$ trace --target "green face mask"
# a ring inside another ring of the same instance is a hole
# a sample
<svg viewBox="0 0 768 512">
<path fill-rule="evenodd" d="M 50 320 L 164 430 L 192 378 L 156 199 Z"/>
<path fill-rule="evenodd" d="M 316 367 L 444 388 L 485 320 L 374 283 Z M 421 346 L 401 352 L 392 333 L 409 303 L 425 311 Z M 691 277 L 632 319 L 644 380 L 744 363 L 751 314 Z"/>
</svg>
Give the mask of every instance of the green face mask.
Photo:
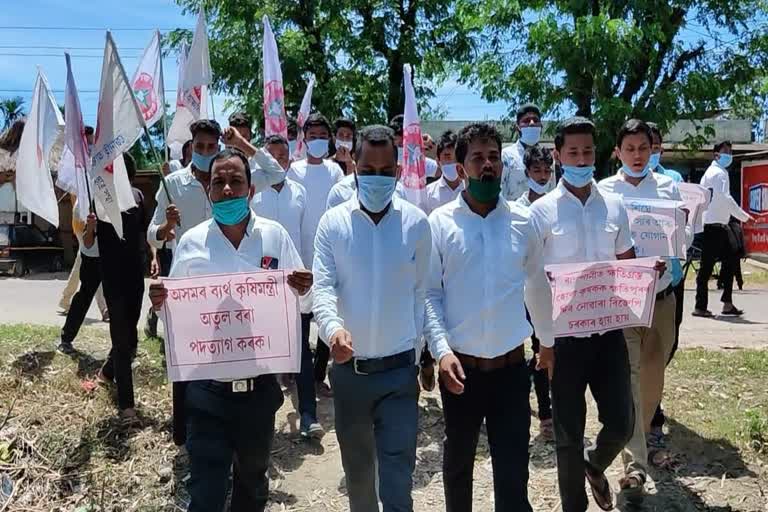
<svg viewBox="0 0 768 512">
<path fill-rule="evenodd" d="M 476 200 L 481 203 L 497 203 L 501 188 L 501 178 L 485 181 L 477 179 L 468 176 L 468 184 L 467 189 L 470 195 Z"/>
</svg>

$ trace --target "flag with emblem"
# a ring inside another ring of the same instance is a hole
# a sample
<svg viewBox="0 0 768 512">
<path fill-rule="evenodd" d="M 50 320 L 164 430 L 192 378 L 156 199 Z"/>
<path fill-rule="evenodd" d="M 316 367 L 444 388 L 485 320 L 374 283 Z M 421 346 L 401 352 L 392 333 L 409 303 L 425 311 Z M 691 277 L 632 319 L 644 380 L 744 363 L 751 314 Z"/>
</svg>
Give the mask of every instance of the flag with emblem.
<svg viewBox="0 0 768 512">
<path fill-rule="evenodd" d="M 51 92 L 46 78 L 42 70 L 38 69 L 31 106 L 19 144 L 16 169 L 16 191 L 18 201 L 25 207 L 58 228 L 59 222 L 58 205 L 48 164 L 51 151 L 64 125 L 62 115 Z"/>
<path fill-rule="evenodd" d="M 268 18 L 265 14 L 263 18 L 264 33 L 263 38 L 263 73 L 264 95 L 265 136 L 280 135 L 287 138 L 287 120 L 285 112 L 283 81 L 276 41 Z"/>
<path fill-rule="evenodd" d="M 426 178 L 424 149 L 419 117 L 413 85 L 410 66 L 404 64 L 404 83 L 405 103 L 403 125 L 403 159 L 401 173 L 401 179 L 404 187 L 407 201 L 422 208 L 425 201 Z"/>
<path fill-rule="evenodd" d="M 191 113 L 184 105 L 184 91 L 183 87 L 184 73 L 188 52 L 188 48 L 185 43 L 180 48 L 177 62 L 178 64 L 178 74 L 176 98 L 176 110 L 166 138 L 166 144 L 171 150 L 171 154 L 172 158 L 181 159 L 181 155 L 183 144 L 192 137 L 189 129 L 195 119 Z M 203 105 L 205 105 L 205 96 L 203 93 Z"/>
<path fill-rule="evenodd" d="M 160 44 L 160 32 L 156 31 L 145 50 L 131 81 L 132 88 L 147 127 L 151 127 L 162 118 L 164 110 L 164 90 Z"/>
<path fill-rule="evenodd" d="M 201 119 L 205 102 L 205 97 L 203 93 L 203 86 L 208 86 L 212 81 L 212 74 L 210 65 L 208 40 L 204 9 L 200 9 L 193 40 L 184 66 L 183 89 L 183 103 L 195 120 Z"/>
<path fill-rule="evenodd" d="M 96 201 L 102 206 L 107 218 L 100 218 L 112 223 L 118 235 L 122 238 L 122 225 L 121 212 L 126 211 L 135 206 L 135 202 L 124 165 L 113 165 L 116 159 L 129 150 L 142 133 L 144 119 L 120 59 L 110 32 L 107 33 L 102 70 L 94 148 L 92 152 L 92 166 L 90 170 L 91 179 L 93 184 L 92 191 Z"/>
<path fill-rule="evenodd" d="M 303 126 L 310 114 L 313 90 L 315 82 L 315 78 L 311 77 L 308 83 L 297 117 L 297 130 L 296 147 L 292 159 L 297 161 L 305 158 L 306 152 L 306 145 L 304 141 Z"/>
</svg>

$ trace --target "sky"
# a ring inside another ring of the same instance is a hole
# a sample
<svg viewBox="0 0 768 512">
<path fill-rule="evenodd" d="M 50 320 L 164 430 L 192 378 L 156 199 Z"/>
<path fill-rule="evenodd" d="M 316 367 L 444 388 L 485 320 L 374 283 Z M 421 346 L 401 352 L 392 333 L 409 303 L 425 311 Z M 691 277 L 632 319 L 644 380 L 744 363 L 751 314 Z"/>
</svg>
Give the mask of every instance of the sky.
<svg viewBox="0 0 768 512">
<path fill-rule="evenodd" d="M 63 105 L 66 69 L 63 53 L 69 49 L 85 123 L 95 125 L 101 67 L 106 28 L 111 30 L 128 76 L 132 75 L 143 49 L 148 43 L 155 28 L 165 31 L 176 28 L 194 29 L 195 16 L 182 14 L 182 9 L 171 0 L 83 0 L 73 1 L 51 0 L 5 0 L 0 21 L 0 98 L 20 96 L 26 100 L 25 111 L 29 108 L 38 65 L 42 68 L 59 103 Z M 448 113 L 447 119 L 457 120 L 478 119 L 498 119 L 508 111 L 507 103 L 487 103 L 475 92 L 453 81 L 449 81 L 437 89 L 432 104 L 446 106 Z M 177 79 L 176 56 L 170 56 L 163 61 L 167 102 L 173 106 Z M 214 96 L 216 114 L 223 119 L 225 96 Z"/>
</svg>

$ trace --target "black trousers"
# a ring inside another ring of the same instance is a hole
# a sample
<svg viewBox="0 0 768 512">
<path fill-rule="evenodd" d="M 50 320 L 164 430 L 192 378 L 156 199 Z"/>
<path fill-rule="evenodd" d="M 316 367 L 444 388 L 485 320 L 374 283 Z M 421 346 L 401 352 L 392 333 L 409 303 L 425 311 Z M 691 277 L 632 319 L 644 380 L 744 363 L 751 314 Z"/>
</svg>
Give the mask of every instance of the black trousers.
<svg viewBox="0 0 768 512">
<path fill-rule="evenodd" d="M 472 510 L 472 491 L 474 462 L 480 429 L 484 418 L 486 422 L 493 469 L 495 510 L 499 512 L 513 511 L 518 512 L 532 511 L 527 492 L 528 479 L 530 411 L 529 395 L 530 389 L 530 378 L 525 361 L 517 365 L 486 372 L 465 368 L 464 394 L 456 395 L 447 390 L 441 381 L 440 387 L 445 421 L 445 433 L 443 463 L 443 475 L 447 512 L 468 512 Z"/>
<path fill-rule="evenodd" d="M 264 375 L 255 379 L 254 390 L 242 393 L 232 393 L 231 384 L 212 381 L 194 381 L 187 384 L 185 406 L 187 435 L 186 443 L 190 464 L 190 478 L 187 486 L 191 499 L 187 512 L 220 512 L 224 510 L 229 483 L 230 470 L 233 472 L 231 512 L 261 512 L 265 509 L 268 498 L 268 470 L 275 423 L 275 414 L 283 402 L 283 395 L 274 375 Z"/>
<path fill-rule="evenodd" d="M 540 350 L 540 341 L 534 332 L 531 337 L 532 345 L 532 349 L 534 356 L 529 360 L 528 365 L 529 371 L 533 378 L 534 388 L 537 399 L 538 407 L 538 418 L 541 422 L 552 418 L 550 391 L 550 385 L 546 370 L 537 370 L 536 367 L 537 362 L 536 357 Z M 528 322 L 530 323 L 530 315 L 526 308 L 526 314 Z"/>
<path fill-rule="evenodd" d="M 102 281 L 100 265 L 100 261 L 98 257 L 91 257 L 81 254 L 80 281 L 80 286 L 73 298 L 63 327 L 61 333 L 61 341 L 65 343 L 72 343 L 76 337 L 86 316 L 95 295 Z"/>
<path fill-rule="evenodd" d="M 140 318 L 144 288 L 144 277 L 143 255 L 138 251 L 140 233 L 138 229 L 138 221 L 134 215 L 123 213 L 124 240 L 119 238 L 111 224 L 99 221 L 97 228 L 103 281 L 103 290 L 110 313 L 110 333 L 112 348 L 102 370 L 105 377 L 114 380 L 117 385 L 118 407 L 122 409 L 133 408 L 135 404 L 131 363 L 136 351 L 138 343 L 137 325 Z"/>
<path fill-rule="evenodd" d="M 720 278 L 723 284 L 723 289 L 721 300 L 724 304 L 732 302 L 732 296 L 734 273 L 737 257 L 730 243 L 728 229 L 720 225 L 706 224 L 704 228 L 702 240 L 702 247 L 701 264 L 697 276 L 696 302 L 695 307 L 700 310 L 706 310 L 708 305 L 708 282 L 711 277 L 715 263 L 720 259 L 721 265 Z"/>
<path fill-rule="evenodd" d="M 314 358 L 314 378 L 315 382 L 321 383 L 325 381 L 327 374 L 327 369 L 330 358 L 330 350 L 327 344 L 316 338 L 315 340 L 316 348 Z M 309 313 L 308 315 L 307 324 L 313 318 L 313 314 Z M 309 330 L 307 330 L 307 340 L 309 343 Z"/>
<path fill-rule="evenodd" d="M 589 508 L 585 487 L 585 469 L 603 473 L 632 437 L 635 419 L 635 414 L 631 390 L 628 354 L 622 331 L 618 330 L 583 338 L 568 337 L 555 339 L 555 366 L 551 383 L 558 480 L 563 512 L 584 512 Z M 586 405 L 585 392 L 588 385 L 595 400 L 602 427 L 593 445 L 584 451 L 584 436 L 586 417 Z"/>
<path fill-rule="evenodd" d="M 311 314 L 301 314 L 301 331 L 302 341 L 300 371 L 296 379 L 300 415 L 308 414 L 316 421 L 317 415 L 316 395 L 312 352 L 309 344 L 310 330 Z M 322 341 L 317 340 L 318 348 L 320 345 L 327 346 Z"/>
<path fill-rule="evenodd" d="M 172 251 L 164 247 L 157 251 L 160 269 L 160 277 L 167 277 L 169 274 L 172 261 Z M 151 305 L 147 315 L 147 328 L 151 330 L 154 334 L 157 332 L 158 317 L 157 313 Z"/>
</svg>

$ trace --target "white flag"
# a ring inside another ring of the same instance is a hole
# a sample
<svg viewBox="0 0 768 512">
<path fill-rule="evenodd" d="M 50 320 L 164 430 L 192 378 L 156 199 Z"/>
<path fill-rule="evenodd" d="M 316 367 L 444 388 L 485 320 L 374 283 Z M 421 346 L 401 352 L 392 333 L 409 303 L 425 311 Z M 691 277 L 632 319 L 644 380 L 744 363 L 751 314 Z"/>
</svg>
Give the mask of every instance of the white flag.
<svg viewBox="0 0 768 512">
<path fill-rule="evenodd" d="M 172 121 L 166 136 L 166 144 L 171 150 L 171 157 L 177 159 L 181 159 L 182 148 L 183 144 L 192 137 L 189 128 L 194 119 L 192 115 L 184 105 L 184 98 L 183 87 L 184 73 L 188 52 L 188 47 L 183 43 L 180 48 L 178 60 L 178 76 L 176 98 L 176 110 Z"/>
<path fill-rule="evenodd" d="M 425 166 L 425 158 L 419 117 L 410 69 L 409 65 L 404 65 L 404 84 L 405 102 L 403 126 L 403 159 L 401 173 L 401 179 L 404 186 L 407 200 L 416 206 L 423 207 L 425 200 L 426 177 Z"/>
<path fill-rule="evenodd" d="M 276 41 L 268 18 L 265 14 L 263 18 L 264 33 L 263 38 L 263 107 L 265 119 L 265 136 L 280 135 L 287 138 L 287 119 L 285 114 L 283 81 Z"/>
<path fill-rule="evenodd" d="M 89 194 L 87 169 L 90 165 L 90 159 L 78 93 L 74 80 L 69 53 L 64 53 L 67 67 L 67 80 L 65 94 L 65 130 L 64 145 L 59 166 L 57 186 L 79 198 L 75 212 L 77 217 L 84 222 L 89 212 L 89 200 L 92 199 Z"/>
<path fill-rule="evenodd" d="M 62 115 L 50 91 L 47 80 L 42 70 L 38 69 L 38 75 L 36 81 L 30 110 L 19 145 L 16 169 L 16 178 L 17 198 L 20 204 L 58 228 L 59 220 L 58 205 L 48 164 L 50 152 L 64 125 Z"/>
<path fill-rule="evenodd" d="M 183 81 L 183 99 L 184 105 L 190 112 L 196 120 L 201 118 L 204 102 L 202 87 L 210 85 L 212 81 L 212 75 L 210 65 L 209 52 L 204 11 L 201 7 L 191 47 L 185 65 Z"/>
<path fill-rule="evenodd" d="M 92 156 L 91 176 L 94 196 L 103 208 L 107 216 L 106 221 L 112 223 L 119 237 L 123 237 L 121 211 L 126 211 L 135 205 L 124 164 L 113 165 L 117 158 L 129 150 L 141 134 L 144 120 L 133 93 L 110 32 L 107 32 L 107 36 L 102 70 L 95 140 Z"/>
<path fill-rule="evenodd" d="M 145 50 L 131 81 L 132 88 L 146 124 L 148 128 L 152 126 L 163 117 L 165 100 L 160 47 L 160 32 L 156 31 Z"/>
<path fill-rule="evenodd" d="M 296 147 L 292 159 L 297 161 L 305 158 L 306 152 L 306 145 L 304 142 L 303 126 L 310 114 L 312 97 L 315 80 L 313 75 L 308 83 L 297 117 L 297 130 Z"/>
</svg>

